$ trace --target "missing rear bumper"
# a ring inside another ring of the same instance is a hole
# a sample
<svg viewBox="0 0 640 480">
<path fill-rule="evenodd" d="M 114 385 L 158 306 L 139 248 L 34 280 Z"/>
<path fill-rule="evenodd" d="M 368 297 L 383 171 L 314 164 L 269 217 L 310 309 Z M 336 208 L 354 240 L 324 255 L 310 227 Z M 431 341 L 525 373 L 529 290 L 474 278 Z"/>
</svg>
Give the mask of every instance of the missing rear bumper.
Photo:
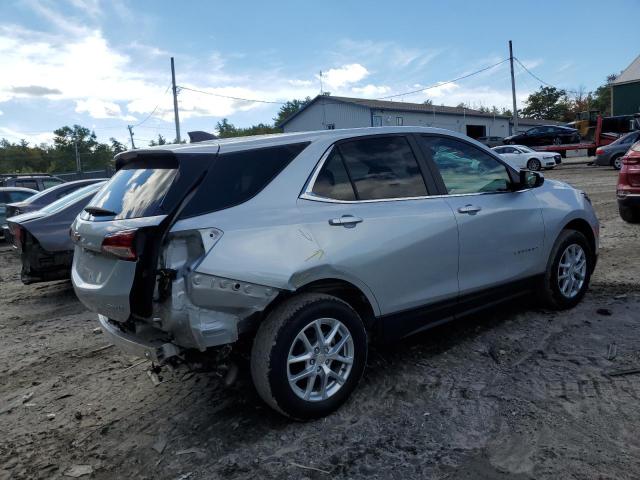
<svg viewBox="0 0 640 480">
<path fill-rule="evenodd" d="M 100 314 L 99 319 L 100 325 L 104 333 L 111 342 L 124 352 L 137 356 L 148 359 L 158 364 L 163 364 L 170 358 L 179 356 L 182 352 L 182 349 L 176 345 L 166 340 L 165 333 L 146 325 L 136 324 L 136 331 L 131 333 L 125 331 L 115 322 Z"/>
</svg>

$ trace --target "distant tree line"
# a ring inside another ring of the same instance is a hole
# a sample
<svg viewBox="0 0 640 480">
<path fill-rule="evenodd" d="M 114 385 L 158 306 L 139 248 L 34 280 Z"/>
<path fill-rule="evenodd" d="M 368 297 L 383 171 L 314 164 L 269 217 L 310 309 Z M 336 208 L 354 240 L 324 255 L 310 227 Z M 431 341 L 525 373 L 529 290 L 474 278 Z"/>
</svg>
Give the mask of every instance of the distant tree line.
<svg viewBox="0 0 640 480">
<path fill-rule="evenodd" d="M 70 172 L 76 170 L 76 145 L 83 171 L 103 169 L 111 165 L 114 155 L 126 150 L 125 146 L 114 138 L 110 138 L 110 143 L 98 143 L 95 133 L 87 128 L 79 125 L 61 127 L 54 131 L 53 145 L 43 144 L 31 146 L 25 139 L 15 144 L 5 139 L 0 139 L 0 173 L 31 173 Z"/>
</svg>

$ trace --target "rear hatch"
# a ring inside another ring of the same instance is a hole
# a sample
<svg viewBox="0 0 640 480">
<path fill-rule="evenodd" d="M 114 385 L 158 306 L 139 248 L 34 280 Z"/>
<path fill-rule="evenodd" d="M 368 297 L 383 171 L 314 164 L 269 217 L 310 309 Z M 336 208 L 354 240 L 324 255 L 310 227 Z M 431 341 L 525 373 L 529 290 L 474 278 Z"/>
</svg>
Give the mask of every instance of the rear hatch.
<svg viewBox="0 0 640 480">
<path fill-rule="evenodd" d="M 75 244 L 72 278 L 76 294 L 87 308 L 115 320 L 123 322 L 131 317 L 148 318 L 152 315 L 152 301 L 156 281 L 158 256 L 162 242 L 175 218 L 193 194 L 218 154 L 213 153 L 201 154 L 178 154 L 168 151 L 149 151 L 125 152 L 116 158 L 116 173 L 87 206 L 72 225 L 71 234 Z"/>
</svg>

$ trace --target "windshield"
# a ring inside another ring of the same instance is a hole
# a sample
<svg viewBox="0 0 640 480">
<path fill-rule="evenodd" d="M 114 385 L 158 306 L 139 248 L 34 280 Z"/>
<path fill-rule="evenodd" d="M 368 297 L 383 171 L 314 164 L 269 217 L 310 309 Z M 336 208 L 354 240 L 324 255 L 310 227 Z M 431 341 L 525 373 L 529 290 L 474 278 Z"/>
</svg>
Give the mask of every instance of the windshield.
<svg viewBox="0 0 640 480">
<path fill-rule="evenodd" d="M 532 153 L 535 151 L 525 146 L 519 146 L 517 147 L 521 152 L 528 153 Z"/>
<path fill-rule="evenodd" d="M 71 193 L 40 209 L 40 212 L 47 214 L 53 214 L 63 209 L 83 197 L 91 193 L 94 193 L 107 182 L 100 182 L 98 183 L 89 185 L 74 191 Z"/>
</svg>

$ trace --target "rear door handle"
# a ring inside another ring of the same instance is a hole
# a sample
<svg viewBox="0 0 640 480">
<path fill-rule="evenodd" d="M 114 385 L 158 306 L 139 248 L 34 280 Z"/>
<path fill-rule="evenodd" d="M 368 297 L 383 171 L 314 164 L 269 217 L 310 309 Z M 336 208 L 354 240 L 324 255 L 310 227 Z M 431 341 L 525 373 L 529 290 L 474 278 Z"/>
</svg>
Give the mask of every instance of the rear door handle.
<svg viewBox="0 0 640 480">
<path fill-rule="evenodd" d="M 364 222 L 362 218 L 349 215 L 345 215 L 338 218 L 333 218 L 329 220 L 329 224 L 333 226 L 337 226 L 354 227 L 358 223 Z"/>
<path fill-rule="evenodd" d="M 459 213 L 468 214 L 473 215 L 480 211 L 481 211 L 481 207 L 468 204 L 463 207 L 459 207 L 458 210 Z"/>
</svg>

